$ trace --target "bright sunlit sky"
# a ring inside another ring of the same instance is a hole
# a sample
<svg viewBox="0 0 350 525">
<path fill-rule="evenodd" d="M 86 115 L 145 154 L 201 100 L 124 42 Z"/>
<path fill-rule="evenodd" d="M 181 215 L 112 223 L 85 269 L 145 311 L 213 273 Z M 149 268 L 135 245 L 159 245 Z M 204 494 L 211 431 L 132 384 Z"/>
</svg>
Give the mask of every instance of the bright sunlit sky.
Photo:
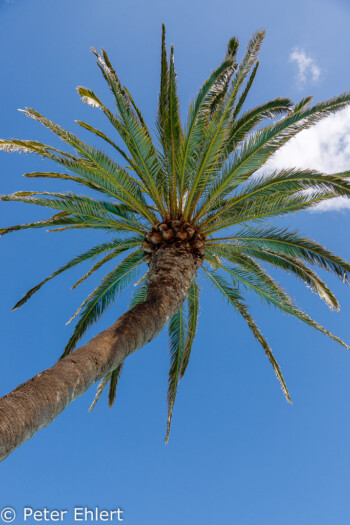
<svg viewBox="0 0 350 525">
<path fill-rule="evenodd" d="M 242 321 L 204 281 L 198 334 L 186 376 L 179 387 L 169 444 L 165 447 L 167 377 L 169 360 L 165 333 L 127 360 L 113 409 L 108 409 L 105 395 L 92 413 L 87 413 L 97 386 L 69 406 L 59 418 L 12 454 L 0 467 L 0 507 L 13 506 L 20 517 L 14 523 L 22 523 L 22 507 L 72 509 L 76 504 L 109 509 L 122 507 L 126 525 L 280 525 L 348 525 L 350 521 L 349 485 L 350 481 L 350 353 L 331 340 L 248 296 L 251 307 L 282 368 L 294 405 L 286 404 L 272 368 Z M 79 84 L 94 89 L 105 101 L 112 101 L 89 49 L 105 47 L 123 83 L 128 86 L 151 127 L 158 97 L 161 22 L 166 23 L 168 44 L 174 43 L 183 117 L 196 91 L 225 54 L 227 40 L 235 34 L 241 41 L 241 54 L 251 34 L 260 27 L 267 30 L 258 76 L 247 103 L 249 107 L 281 95 L 297 100 L 313 93 L 316 102 L 349 90 L 350 7 L 345 0 L 322 1 L 230 0 L 131 0 L 125 3 L 118 0 L 0 0 L 0 138 L 30 138 L 53 144 L 59 144 L 49 132 L 16 110 L 28 105 L 98 146 L 103 146 L 78 127 L 74 120 L 85 120 L 113 135 L 113 131 L 97 110 L 81 103 L 75 89 Z M 73 292 L 70 288 L 83 270 L 68 272 L 42 289 L 26 306 L 12 314 L 10 309 L 27 290 L 72 257 L 101 241 L 101 234 L 88 232 L 51 234 L 38 230 L 20 232 L 1 238 L 1 350 L 0 395 L 4 395 L 24 381 L 55 363 L 72 331 L 65 323 L 97 282 L 98 275 Z M 350 111 L 344 111 L 303 133 L 272 160 L 268 169 L 292 166 L 313 167 L 328 173 L 350 169 Z M 349 203 L 339 200 L 315 212 L 303 212 L 280 221 L 302 231 L 350 261 Z M 274 273 L 309 314 L 349 343 L 350 289 L 334 277 L 323 275 L 341 302 L 341 312 L 330 312 L 320 299 L 290 277 Z M 23 179 L 22 173 L 57 169 L 41 160 L 27 155 L 0 153 L 1 194 L 27 189 L 65 191 L 64 182 Z M 1 227 L 46 217 L 51 212 L 16 203 L 0 204 Z M 89 331 L 88 338 L 109 325 L 127 308 L 128 298 L 123 298 Z"/>
</svg>

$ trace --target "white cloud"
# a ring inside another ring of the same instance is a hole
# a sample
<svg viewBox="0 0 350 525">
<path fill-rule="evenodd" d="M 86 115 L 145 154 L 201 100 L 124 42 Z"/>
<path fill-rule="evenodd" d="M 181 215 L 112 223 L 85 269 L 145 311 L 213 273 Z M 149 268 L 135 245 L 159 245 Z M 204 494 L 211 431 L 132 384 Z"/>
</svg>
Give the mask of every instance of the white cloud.
<svg viewBox="0 0 350 525">
<path fill-rule="evenodd" d="M 302 131 L 292 139 L 275 154 L 265 166 L 268 171 L 292 168 L 311 169 L 315 169 L 323 173 L 335 173 L 348 170 L 350 171 L 350 107 L 324 119 L 310 129 Z M 324 211 L 350 209 L 350 198 L 339 197 L 320 204 L 314 209 L 318 211 Z"/>
<path fill-rule="evenodd" d="M 300 48 L 294 48 L 290 55 L 289 60 L 296 63 L 298 69 L 297 78 L 300 85 L 304 85 L 307 81 L 318 82 L 321 72 L 321 70 L 316 63 L 314 59 L 307 55 L 304 49 Z"/>
</svg>

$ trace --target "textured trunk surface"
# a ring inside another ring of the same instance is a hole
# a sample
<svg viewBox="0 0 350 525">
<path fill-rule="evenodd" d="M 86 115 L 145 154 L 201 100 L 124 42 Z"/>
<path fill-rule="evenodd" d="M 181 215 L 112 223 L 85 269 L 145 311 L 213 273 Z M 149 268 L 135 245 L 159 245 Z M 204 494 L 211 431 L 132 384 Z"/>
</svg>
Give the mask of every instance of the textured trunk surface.
<svg viewBox="0 0 350 525">
<path fill-rule="evenodd" d="M 93 338 L 88 343 L 61 360 L 55 365 L 22 384 L 9 394 L 0 399 L 0 462 L 4 459 L 16 448 L 31 437 L 37 431 L 45 427 L 63 411 L 69 403 L 85 392 L 93 384 L 119 365 L 127 356 L 145 345 L 155 337 L 182 304 L 195 277 L 200 261 L 180 247 L 159 248 L 152 258 L 149 271 L 149 284 L 147 300 L 124 314 L 110 327 Z"/>
</svg>

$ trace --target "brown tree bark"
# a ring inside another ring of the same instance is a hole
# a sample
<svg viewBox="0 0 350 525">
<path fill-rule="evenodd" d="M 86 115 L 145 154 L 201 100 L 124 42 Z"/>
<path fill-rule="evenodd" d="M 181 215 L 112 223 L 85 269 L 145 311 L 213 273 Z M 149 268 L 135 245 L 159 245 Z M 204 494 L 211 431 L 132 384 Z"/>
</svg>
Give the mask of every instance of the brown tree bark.
<svg viewBox="0 0 350 525">
<path fill-rule="evenodd" d="M 110 327 L 97 335 L 86 344 L 58 362 L 51 368 L 40 373 L 28 381 L 18 386 L 14 391 L 0 399 L 0 462 L 4 459 L 16 448 L 50 423 L 67 407 L 69 403 L 85 392 L 89 387 L 123 362 L 127 356 L 141 348 L 157 335 L 182 304 L 193 281 L 201 260 L 194 257 L 192 253 L 179 246 L 160 247 L 152 256 L 150 263 L 148 292 L 146 301 L 136 306 L 124 314 Z"/>
</svg>

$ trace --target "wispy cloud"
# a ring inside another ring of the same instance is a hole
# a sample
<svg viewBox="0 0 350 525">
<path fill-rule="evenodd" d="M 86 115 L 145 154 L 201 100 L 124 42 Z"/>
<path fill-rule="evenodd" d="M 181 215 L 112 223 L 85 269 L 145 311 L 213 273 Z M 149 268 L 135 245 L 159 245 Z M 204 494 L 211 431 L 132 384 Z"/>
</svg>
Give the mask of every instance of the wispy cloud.
<svg viewBox="0 0 350 525">
<path fill-rule="evenodd" d="M 299 85 L 303 86 L 309 81 L 313 82 L 317 82 L 320 78 L 321 70 L 314 59 L 307 55 L 304 49 L 295 47 L 292 51 L 290 55 L 289 60 L 297 65 L 297 78 Z"/>
<path fill-rule="evenodd" d="M 292 168 L 311 169 L 315 169 L 323 173 L 335 173 L 343 171 L 350 170 L 350 108 L 346 108 L 338 113 L 330 116 L 321 121 L 310 129 L 302 131 L 278 151 L 266 165 L 267 170 L 278 170 Z M 320 211 L 339 210 L 350 209 L 350 198 L 339 197 L 320 204 L 313 210 Z"/>
</svg>

